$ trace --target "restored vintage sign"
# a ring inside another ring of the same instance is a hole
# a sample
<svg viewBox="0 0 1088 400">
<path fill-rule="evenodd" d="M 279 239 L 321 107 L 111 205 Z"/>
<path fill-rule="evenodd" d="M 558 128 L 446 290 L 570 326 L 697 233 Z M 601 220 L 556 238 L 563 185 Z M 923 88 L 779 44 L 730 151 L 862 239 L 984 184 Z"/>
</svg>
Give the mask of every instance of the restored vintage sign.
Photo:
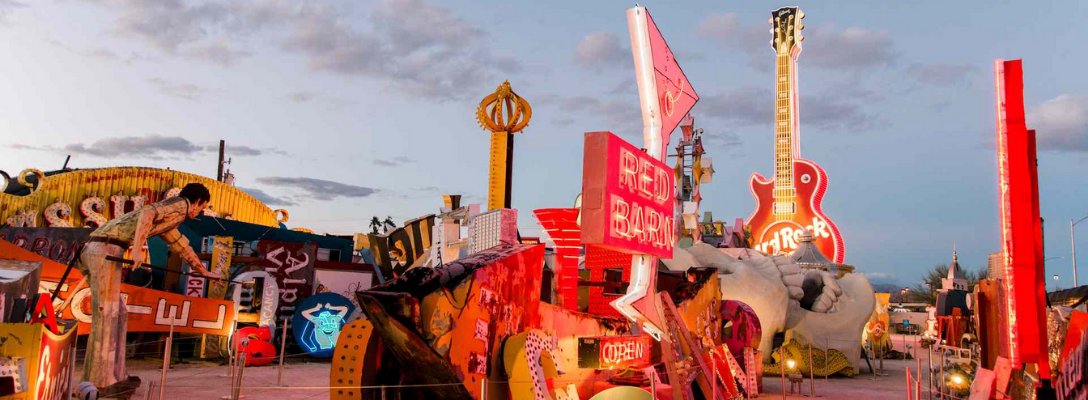
<svg viewBox="0 0 1088 400">
<path fill-rule="evenodd" d="M 295 340 L 310 356 L 325 358 L 332 357 L 341 329 L 355 310 L 355 305 L 346 298 L 338 294 L 326 292 L 317 294 L 306 299 L 295 311 L 292 324 L 292 329 Z"/>
<path fill-rule="evenodd" d="M 651 157 L 638 148 L 609 132 L 594 132 L 585 134 L 583 177 L 582 224 L 581 238 L 583 244 L 594 244 L 625 253 L 646 254 L 665 259 L 672 258 L 676 230 L 674 216 L 674 190 L 675 176 L 667 165 Z"/>
<path fill-rule="evenodd" d="M 72 328 L 59 335 L 52 332 L 44 324 L 0 323 L 0 344 L 3 344 L 5 357 L 20 357 L 26 359 L 27 391 L 14 397 L 18 399 L 53 400 L 64 400 L 68 398 L 72 376 L 73 355 L 76 333 Z"/>
<path fill-rule="evenodd" d="M 313 292 L 314 266 L 316 259 L 316 244 L 312 242 L 303 243 L 290 243 L 271 241 L 258 241 L 257 249 L 263 256 L 256 264 L 276 280 L 280 296 L 278 308 L 277 320 L 290 320 L 298 303 L 302 299 L 310 296 Z"/>
<path fill-rule="evenodd" d="M 223 277 L 230 276 L 231 259 L 233 254 L 233 238 L 216 236 L 212 242 L 212 257 L 209 270 L 213 273 Z M 208 294 L 209 298 L 221 299 L 225 298 L 228 284 L 224 281 L 213 281 L 209 283 Z"/>
</svg>

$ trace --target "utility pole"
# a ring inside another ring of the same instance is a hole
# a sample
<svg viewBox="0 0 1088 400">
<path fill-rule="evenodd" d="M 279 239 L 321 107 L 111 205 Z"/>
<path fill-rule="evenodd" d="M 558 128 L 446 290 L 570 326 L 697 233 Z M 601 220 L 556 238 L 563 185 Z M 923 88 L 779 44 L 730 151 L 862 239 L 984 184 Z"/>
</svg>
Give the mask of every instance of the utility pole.
<svg viewBox="0 0 1088 400">
<path fill-rule="evenodd" d="M 220 140 L 219 146 L 217 178 L 217 181 L 222 182 L 223 180 L 223 168 L 224 162 L 225 144 L 225 140 Z"/>
</svg>

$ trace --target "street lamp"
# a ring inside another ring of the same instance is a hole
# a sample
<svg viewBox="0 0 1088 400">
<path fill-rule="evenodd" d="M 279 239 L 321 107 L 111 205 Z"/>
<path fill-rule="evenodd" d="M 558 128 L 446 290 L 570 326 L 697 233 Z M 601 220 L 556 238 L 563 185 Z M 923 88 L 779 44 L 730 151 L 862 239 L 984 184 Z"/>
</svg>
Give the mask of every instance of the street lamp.
<svg viewBox="0 0 1088 400">
<path fill-rule="evenodd" d="M 1074 219 L 1070 219 L 1071 242 L 1072 252 L 1073 280 L 1073 286 L 1078 288 L 1077 277 L 1076 257 L 1075 252 L 1075 234 L 1074 229 L 1075 225 L 1083 221 L 1088 218 L 1088 215 L 1074 222 Z"/>
</svg>

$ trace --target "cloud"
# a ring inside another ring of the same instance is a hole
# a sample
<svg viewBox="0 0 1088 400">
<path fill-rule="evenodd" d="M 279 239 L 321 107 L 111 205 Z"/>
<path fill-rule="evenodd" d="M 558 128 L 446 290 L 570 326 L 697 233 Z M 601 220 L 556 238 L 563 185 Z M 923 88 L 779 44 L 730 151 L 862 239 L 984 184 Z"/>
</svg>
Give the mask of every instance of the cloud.
<svg viewBox="0 0 1088 400">
<path fill-rule="evenodd" d="M 176 136 L 164 136 L 156 134 L 151 134 L 143 136 L 107 137 L 88 144 L 80 143 L 72 143 L 62 146 L 37 146 L 17 143 L 6 146 L 10 148 L 21 150 L 47 151 L 56 153 L 84 155 L 106 158 L 120 157 L 157 159 L 165 157 L 174 157 L 194 155 L 205 152 L 214 153 L 218 151 L 218 144 L 203 146 L 197 145 L 182 137 Z M 281 154 L 287 154 L 281 150 L 270 148 L 259 149 L 242 145 L 227 145 L 226 149 L 227 155 L 238 156 L 256 156 L 268 153 Z"/>
<path fill-rule="evenodd" d="M 851 27 L 839 32 L 829 28 L 817 28 L 804 35 L 811 40 L 806 40 L 803 45 L 810 50 L 805 58 L 807 64 L 817 68 L 821 68 L 844 71 L 888 66 L 892 65 L 898 56 L 886 31 L 874 31 L 855 27 Z"/>
<path fill-rule="evenodd" d="M 482 43 L 486 43 L 483 30 L 458 17 L 448 8 L 418 0 L 385 0 L 371 13 L 372 31 L 364 31 L 353 28 L 340 17 L 338 12 L 330 7 L 313 5 L 304 8 L 292 23 L 293 28 L 281 48 L 306 56 L 310 69 L 343 75 L 371 77 L 385 82 L 388 88 L 405 95 L 439 101 L 467 98 L 468 94 L 493 83 L 497 72 L 514 73 L 521 69 L 521 64 L 515 59 L 492 55 Z"/>
<path fill-rule="evenodd" d="M 77 50 L 55 39 L 47 39 L 48 43 L 83 57 L 119 62 L 126 64 L 130 64 L 143 61 L 157 61 L 157 60 L 144 54 L 133 51 L 127 56 L 123 56 L 108 48 L 102 47 L 98 47 L 87 50 Z"/>
<path fill-rule="evenodd" d="M 894 273 L 884 272 L 863 272 L 862 274 L 871 280 L 888 281 L 896 281 L 897 277 Z"/>
<path fill-rule="evenodd" d="M 34 146 L 22 144 L 14 144 L 7 146 L 16 149 L 45 151 L 108 158 L 122 156 L 129 158 L 146 158 L 155 159 L 167 156 L 186 156 L 201 152 L 202 148 L 181 137 L 173 136 L 164 136 L 153 134 L 140 137 L 135 136 L 125 137 L 113 137 L 101 139 L 90 144 L 72 143 L 60 147 L 50 146 Z"/>
<path fill-rule="evenodd" d="M 606 93 L 613 95 L 634 94 L 638 93 L 637 92 L 637 84 L 634 78 L 626 78 L 620 82 L 612 89 Z"/>
<path fill-rule="evenodd" d="M 299 204 L 293 200 L 273 196 L 259 189 L 253 188 L 249 188 L 237 187 L 237 189 L 241 190 L 263 203 L 270 206 L 295 206 Z"/>
<path fill-rule="evenodd" d="M 295 92 L 288 94 L 288 98 L 293 102 L 298 103 L 306 103 L 314 99 L 316 96 L 315 94 L 307 92 Z"/>
<path fill-rule="evenodd" d="M 350 18 L 352 3 L 336 5 L 320 2 L 295 3 L 275 1 L 206 1 L 86 0 L 122 9 L 121 16 L 115 21 L 113 31 L 119 35 L 146 43 L 169 55 L 183 56 L 227 66 L 253 56 L 252 43 L 256 34 L 266 32 L 277 41 L 282 51 L 303 56 L 311 69 L 339 75 L 369 77 L 386 84 L 386 89 L 405 95 L 439 101 L 465 98 L 485 86 L 490 86 L 498 74 L 518 73 L 522 67 L 518 59 L 490 54 L 484 30 L 457 16 L 454 11 L 444 6 L 420 0 L 385 0 L 370 10 L 368 29 L 362 29 Z"/>
<path fill-rule="evenodd" d="M 170 96 L 192 101 L 198 101 L 209 92 L 207 89 L 196 85 L 187 83 L 181 84 L 172 82 L 159 78 L 150 78 L 147 81 L 158 89 L 162 93 Z"/>
<path fill-rule="evenodd" d="M 961 85 L 966 86 L 970 84 L 969 77 L 978 72 L 979 69 L 969 64 L 959 64 L 937 63 L 935 64 L 913 64 L 906 69 L 906 74 L 920 83 L 936 86 L 954 86 Z"/>
<path fill-rule="evenodd" d="M 336 97 L 327 96 L 315 93 L 304 91 L 298 91 L 287 94 L 287 97 L 291 102 L 299 104 L 313 103 L 317 103 L 325 105 L 330 109 L 339 109 L 355 103 L 354 101 L 347 100 Z"/>
<path fill-rule="evenodd" d="M 838 130 L 861 131 L 871 129 L 877 122 L 878 116 L 866 110 L 865 105 L 884 100 L 876 92 L 847 85 L 843 87 L 833 87 L 822 92 L 804 96 L 800 99 L 799 116 L 802 127 L 813 127 L 824 130 Z M 719 119 L 741 126 L 771 125 L 774 119 L 773 92 L 768 88 L 744 87 L 735 91 L 707 96 L 701 99 L 699 107 L 700 114 Z"/>
<path fill-rule="evenodd" d="M 402 165 L 408 163 L 414 162 L 414 160 L 404 156 L 398 156 L 390 159 L 374 159 L 373 162 L 374 165 L 390 167 L 394 167 Z"/>
<path fill-rule="evenodd" d="M 630 49 L 623 47 L 617 34 L 613 32 L 602 31 L 588 34 L 577 45 L 574 56 L 574 63 L 584 68 L 600 70 L 617 65 L 631 65 L 632 58 Z"/>
<path fill-rule="evenodd" d="M 285 187 L 300 190 L 314 199 L 328 201 L 339 197 L 350 198 L 366 198 L 378 192 L 378 189 L 347 184 L 314 178 L 304 177 L 261 177 L 256 179 L 257 182 L 265 185 Z"/>
<path fill-rule="evenodd" d="M 738 147 L 742 145 L 743 141 L 740 136 L 735 133 L 729 132 L 708 132 L 703 135 L 705 144 L 717 147 L 730 148 Z"/>
<path fill-rule="evenodd" d="M 1088 151 L 1088 95 L 1080 95 L 1062 94 L 1028 110 L 1026 117 L 1029 129 L 1036 129 L 1037 135 L 1037 144 L 1040 150 L 1066 151 Z"/>
<path fill-rule="evenodd" d="M 270 149 L 260 149 L 242 145 L 233 145 L 228 143 L 225 147 L 225 153 L 229 156 L 259 156 L 267 152 L 279 154 L 286 154 L 282 150 Z M 218 152 L 218 144 L 205 146 L 204 150 L 210 152 Z"/>
<path fill-rule="evenodd" d="M 27 7 L 24 3 L 12 0 L 0 0 L 0 26 L 4 25 L 8 22 L 8 18 L 15 9 Z"/>
<path fill-rule="evenodd" d="M 589 117 L 603 117 L 606 124 L 598 128 L 590 128 L 590 130 L 609 130 L 617 134 L 640 134 L 642 130 L 642 121 L 641 112 L 637 98 L 604 98 L 596 96 L 572 96 L 568 97 L 559 97 L 557 101 L 559 110 L 567 115 L 580 114 Z M 555 122 L 560 125 L 566 122 L 566 119 L 560 119 Z"/>
<path fill-rule="evenodd" d="M 804 34 L 803 51 L 800 57 L 804 64 L 819 68 L 841 71 L 860 70 L 892 65 L 898 55 L 886 31 L 876 31 L 855 27 L 850 27 L 840 31 L 832 27 L 808 28 Z M 724 46 L 743 50 L 749 57 L 749 66 L 756 68 L 769 68 L 773 66 L 774 53 L 770 43 L 771 37 L 769 25 L 759 24 L 741 25 L 736 14 L 712 14 L 697 24 L 698 35 L 714 39 Z"/>
</svg>

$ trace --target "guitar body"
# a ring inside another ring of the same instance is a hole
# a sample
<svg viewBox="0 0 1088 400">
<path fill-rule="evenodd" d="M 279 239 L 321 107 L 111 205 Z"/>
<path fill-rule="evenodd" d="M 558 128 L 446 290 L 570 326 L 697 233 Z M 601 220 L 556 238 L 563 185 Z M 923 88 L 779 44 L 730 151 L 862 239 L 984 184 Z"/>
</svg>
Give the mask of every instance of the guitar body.
<svg viewBox="0 0 1088 400">
<path fill-rule="evenodd" d="M 750 183 L 750 189 L 756 203 L 756 208 L 744 222 L 752 228 L 753 248 L 772 254 L 787 254 L 795 250 L 805 230 L 811 232 L 815 239 L 814 243 L 824 256 L 836 263 L 842 263 L 846 255 L 841 235 L 835 224 L 823 213 L 821 204 L 827 189 L 828 178 L 826 172 L 818 165 L 808 160 L 795 158 L 793 162 L 795 197 L 795 212 L 790 215 L 775 215 L 774 178 L 768 179 L 757 173 L 753 173 Z"/>
</svg>

